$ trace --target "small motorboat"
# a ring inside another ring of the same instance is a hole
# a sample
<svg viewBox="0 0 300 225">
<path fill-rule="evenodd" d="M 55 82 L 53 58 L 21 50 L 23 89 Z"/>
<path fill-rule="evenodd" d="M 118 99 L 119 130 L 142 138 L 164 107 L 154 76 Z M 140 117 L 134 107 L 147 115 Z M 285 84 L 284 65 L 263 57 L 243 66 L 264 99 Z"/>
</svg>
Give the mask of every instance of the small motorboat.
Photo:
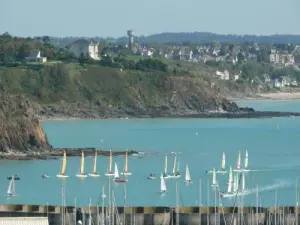
<svg viewBox="0 0 300 225">
<path fill-rule="evenodd" d="M 10 180 L 13 178 L 15 179 L 13 180 L 20 180 L 20 177 L 17 175 L 13 175 L 15 176 L 8 176 L 7 179 Z"/>
<path fill-rule="evenodd" d="M 147 178 L 152 180 L 156 179 L 156 176 L 154 174 L 150 174 Z"/>
<path fill-rule="evenodd" d="M 129 180 L 124 179 L 116 178 L 114 181 L 118 183 L 125 183 Z"/>
<path fill-rule="evenodd" d="M 43 180 L 44 178 L 48 178 L 50 177 L 46 174 L 42 174 L 41 178 L 42 176 Z"/>
</svg>

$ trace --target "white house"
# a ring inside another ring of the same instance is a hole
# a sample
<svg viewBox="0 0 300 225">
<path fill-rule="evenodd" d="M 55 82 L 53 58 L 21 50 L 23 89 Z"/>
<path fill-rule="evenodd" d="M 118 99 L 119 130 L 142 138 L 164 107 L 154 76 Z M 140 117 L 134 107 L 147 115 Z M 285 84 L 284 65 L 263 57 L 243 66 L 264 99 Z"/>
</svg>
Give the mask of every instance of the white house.
<svg viewBox="0 0 300 225">
<path fill-rule="evenodd" d="M 75 56 L 79 58 L 82 53 L 86 56 L 89 55 L 89 57 L 95 60 L 99 60 L 100 58 L 99 59 L 98 43 L 93 43 L 92 41 L 84 40 L 86 39 L 81 39 L 74 42 L 73 43 L 70 49 L 70 50 Z"/>
<path fill-rule="evenodd" d="M 36 49 L 35 49 L 31 50 L 31 51 L 28 57 L 24 58 L 27 60 L 25 61 L 32 62 L 43 62 L 41 63 L 47 62 L 47 58 L 45 57 L 41 57 L 41 53 L 40 50 Z"/>
<path fill-rule="evenodd" d="M 225 72 L 217 71 L 216 70 L 216 75 L 222 80 L 229 80 L 229 78 L 230 74 L 229 74 L 228 70 L 223 71 Z"/>
</svg>

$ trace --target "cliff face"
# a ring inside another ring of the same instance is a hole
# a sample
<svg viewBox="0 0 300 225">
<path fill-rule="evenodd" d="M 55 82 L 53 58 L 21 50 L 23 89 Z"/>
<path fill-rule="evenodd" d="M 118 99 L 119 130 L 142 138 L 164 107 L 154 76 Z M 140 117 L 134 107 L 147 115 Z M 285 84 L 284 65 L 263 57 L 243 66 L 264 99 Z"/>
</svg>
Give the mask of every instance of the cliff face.
<svg viewBox="0 0 300 225">
<path fill-rule="evenodd" d="M 122 92 L 120 96 L 127 94 L 127 99 L 131 99 L 126 104 L 124 101 L 118 106 L 111 105 L 101 101 L 94 103 L 90 101 L 65 104 L 41 105 L 37 113 L 42 117 L 63 117 L 86 118 L 95 118 L 138 117 L 151 117 L 196 115 L 206 113 L 238 112 L 239 110 L 238 106 L 234 103 L 219 95 L 217 90 L 207 83 L 203 83 L 202 79 L 183 77 L 168 77 L 160 87 L 160 91 L 152 92 L 147 85 L 143 84 L 135 85 L 134 90 L 129 96 L 128 93 Z"/>
<path fill-rule="evenodd" d="M 49 150 L 51 147 L 48 142 L 45 134 L 42 127 L 41 127 L 37 118 L 33 113 L 33 108 L 31 102 L 25 97 L 21 95 L 12 95 L 1 89 L 0 92 L 0 152 L 5 153 L 9 153 L 17 151 L 20 152 L 25 153 L 37 151 Z"/>
</svg>

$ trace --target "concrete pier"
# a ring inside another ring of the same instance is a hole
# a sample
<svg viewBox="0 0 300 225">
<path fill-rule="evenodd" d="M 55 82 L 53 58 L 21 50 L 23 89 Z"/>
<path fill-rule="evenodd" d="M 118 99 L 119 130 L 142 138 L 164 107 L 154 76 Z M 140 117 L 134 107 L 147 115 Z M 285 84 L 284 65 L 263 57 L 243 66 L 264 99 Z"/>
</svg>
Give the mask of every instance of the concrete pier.
<svg viewBox="0 0 300 225">
<path fill-rule="evenodd" d="M 250 207 L 237 208 L 232 207 L 179 207 L 179 225 L 228 225 L 232 224 L 239 225 L 300 225 L 299 208 L 291 207 L 262 208 Z M 176 211 L 174 208 L 164 207 L 114 207 L 115 215 L 109 220 L 114 222 L 111 225 L 171 225 L 176 225 Z M 0 217 L 48 217 L 49 225 L 62 225 L 62 208 L 58 206 L 30 205 L 0 205 Z M 76 225 L 79 220 L 82 222 L 82 225 L 88 225 L 91 218 L 93 225 L 102 225 L 103 221 L 108 224 L 108 215 L 109 210 L 106 206 L 103 210 L 105 215 L 102 215 L 102 207 L 90 207 L 90 214 L 89 207 L 80 207 L 76 208 L 69 206 L 65 208 L 65 225 Z M 295 218 L 298 213 L 298 220 Z"/>
</svg>

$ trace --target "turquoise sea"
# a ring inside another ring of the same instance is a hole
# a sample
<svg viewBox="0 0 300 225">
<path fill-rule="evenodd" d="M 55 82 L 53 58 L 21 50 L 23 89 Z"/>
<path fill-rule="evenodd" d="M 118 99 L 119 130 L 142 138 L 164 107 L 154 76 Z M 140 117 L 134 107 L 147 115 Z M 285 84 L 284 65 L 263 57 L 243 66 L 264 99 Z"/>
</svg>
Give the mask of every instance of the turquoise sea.
<svg viewBox="0 0 300 225">
<path fill-rule="evenodd" d="M 289 118 L 254 119 L 160 119 L 120 120 L 86 120 L 48 121 L 42 123 L 51 144 L 55 147 L 96 147 L 116 150 L 135 149 L 146 154 L 129 157 L 129 169 L 133 174 L 126 185 L 127 193 L 126 205 L 135 206 L 168 206 L 175 205 L 175 180 L 167 180 L 168 192 L 163 196 L 159 195 L 160 187 L 160 179 L 152 180 L 147 180 L 148 173 L 154 173 L 159 177 L 164 167 L 164 154 L 169 153 L 169 171 L 172 171 L 173 156 L 170 152 L 182 152 L 179 156 L 182 177 L 179 182 L 180 188 L 180 205 L 190 206 L 199 204 L 199 179 L 201 178 L 201 187 L 202 205 L 214 205 L 214 191 L 208 185 L 212 178 L 204 172 L 208 169 L 219 168 L 222 152 L 226 152 L 227 166 L 236 167 L 238 151 L 244 153 L 247 148 L 249 155 L 249 168 L 255 171 L 247 173 L 246 180 L 246 188 L 250 190 L 250 194 L 244 197 L 244 204 L 250 206 L 255 204 L 256 195 L 255 189 L 258 184 L 260 203 L 265 206 L 274 205 L 276 191 L 278 196 L 277 201 L 279 205 L 295 205 L 295 182 L 300 173 L 300 118 L 291 117 Z M 102 174 L 100 178 L 87 178 L 83 180 L 75 176 L 79 170 L 80 158 L 68 158 L 66 172 L 71 177 L 63 181 L 55 177 L 61 166 L 61 160 L 33 161 L 0 161 L 0 190 L 3 194 L 0 203 L 18 203 L 59 205 L 61 201 L 61 188 L 62 182 L 66 187 L 66 200 L 68 205 L 73 205 L 75 197 L 78 205 L 88 205 L 90 199 L 94 205 L 98 202 L 102 186 L 107 190 L 108 180 L 104 175 L 108 166 L 108 157 L 98 156 L 98 172 Z M 260 101 L 242 101 L 237 103 L 241 106 L 248 106 L 261 110 L 300 111 L 300 101 L 286 101 L 262 100 Z M 5 195 L 9 182 L 6 177 L 17 173 L 21 178 L 16 184 L 17 197 L 12 199 L 6 199 Z M 123 205 L 124 184 L 111 182 L 117 205 Z M 185 164 L 188 164 L 194 182 L 188 186 L 183 182 Z M 218 174 L 217 179 L 220 184 L 221 191 L 226 191 L 228 176 Z M 112 157 L 121 171 L 124 163 L 124 156 Z M 86 173 L 92 170 L 93 157 L 86 157 Z M 234 199 L 222 199 L 222 205 L 233 205 Z M 50 175 L 49 179 L 41 179 L 42 172 Z M 207 196 L 209 191 L 210 196 L 208 201 Z"/>
</svg>

